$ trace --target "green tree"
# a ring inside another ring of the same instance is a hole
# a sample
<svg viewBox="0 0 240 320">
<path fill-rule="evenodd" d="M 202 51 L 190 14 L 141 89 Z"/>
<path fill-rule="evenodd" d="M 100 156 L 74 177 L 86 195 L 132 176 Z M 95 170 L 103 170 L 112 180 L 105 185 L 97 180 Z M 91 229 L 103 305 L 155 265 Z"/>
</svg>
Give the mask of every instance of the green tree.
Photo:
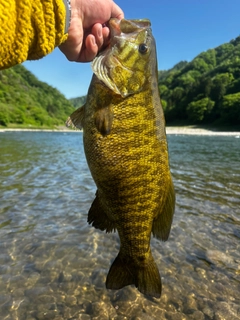
<svg viewBox="0 0 240 320">
<path fill-rule="evenodd" d="M 160 85 L 159 87 L 159 91 L 161 96 L 165 95 L 167 93 L 168 89 L 166 85 Z"/>
<path fill-rule="evenodd" d="M 167 102 L 165 100 L 161 99 L 161 103 L 164 111 L 166 110 L 167 106 Z"/>
<path fill-rule="evenodd" d="M 204 98 L 197 101 L 193 101 L 187 105 L 187 115 L 189 120 L 194 123 L 198 123 L 202 121 L 204 119 L 204 115 L 207 113 L 211 112 L 212 108 L 213 108 L 215 103 L 211 100 L 208 98 Z"/>
<path fill-rule="evenodd" d="M 218 102 L 222 99 L 226 92 L 227 88 L 227 87 L 230 83 L 234 81 L 234 78 L 232 74 L 227 72 L 228 73 L 217 74 L 213 79 L 213 83 L 211 93 L 211 97 L 214 101 Z"/>
<path fill-rule="evenodd" d="M 224 96 L 220 107 L 221 117 L 223 121 L 227 123 L 239 125 L 240 123 L 240 91 L 239 93 L 231 94 Z"/>
<path fill-rule="evenodd" d="M 216 65 L 216 51 L 215 49 L 211 49 L 198 55 L 198 57 L 204 60 L 209 67 L 209 69 L 211 69 L 215 67 Z"/>
<path fill-rule="evenodd" d="M 7 126 L 10 120 L 9 114 L 9 110 L 8 105 L 1 103 L 0 104 L 0 125 L 3 126 Z"/>
</svg>

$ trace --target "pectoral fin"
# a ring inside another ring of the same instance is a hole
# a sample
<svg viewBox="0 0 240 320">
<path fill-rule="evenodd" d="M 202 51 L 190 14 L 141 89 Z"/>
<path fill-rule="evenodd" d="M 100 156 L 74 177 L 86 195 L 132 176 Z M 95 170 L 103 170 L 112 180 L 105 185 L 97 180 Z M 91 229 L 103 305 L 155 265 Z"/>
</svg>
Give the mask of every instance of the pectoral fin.
<svg viewBox="0 0 240 320">
<path fill-rule="evenodd" d="M 101 204 L 98 194 L 98 190 L 96 193 L 96 197 L 93 202 L 89 210 L 88 215 L 88 223 L 95 227 L 96 229 L 105 230 L 107 231 L 105 232 L 110 232 L 115 231 L 115 228 L 113 223 L 108 217 L 104 211 Z"/>
<path fill-rule="evenodd" d="M 83 106 L 79 108 L 70 115 L 66 122 L 66 126 L 69 127 L 71 126 L 75 128 L 81 129 L 83 128 L 83 124 L 84 116 L 85 105 L 83 105 Z"/>
<path fill-rule="evenodd" d="M 168 238 L 170 231 L 174 212 L 175 206 L 175 196 L 174 187 L 171 179 L 169 190 L 169 191 L 164 205 L 158 215 L 153 221 L 153 225 L 152 230 L 153 236 L 161 240 L 166 241 Z"/>
<path fill-rule="evenodd" d="M 95 114 L 95 124 L 99 132 L 103 135 L 108 135 L 110 132 L 112 127 L 113 115 L 112 107 L 110 106 L 109 106 L 97 110 Z"/>
</svg>

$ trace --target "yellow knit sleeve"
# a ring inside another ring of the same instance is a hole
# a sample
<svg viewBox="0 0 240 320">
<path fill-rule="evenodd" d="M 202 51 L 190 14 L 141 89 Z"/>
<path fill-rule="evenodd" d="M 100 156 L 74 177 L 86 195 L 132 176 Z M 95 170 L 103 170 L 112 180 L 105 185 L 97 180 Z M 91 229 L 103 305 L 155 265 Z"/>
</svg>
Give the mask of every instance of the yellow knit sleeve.
<svg viewBox="0 0 240 320">
<path fill-rule="evenodd" d="M 65 29 L 65 24 L 66 10 L 63 0 L 0 0 L 0 69 L 4 69 L 23 62 L 26 60 L 33 60 L 41 58 L 53 51 L 54 48 L 58 46 L 66 40 L 67 34 L 64 33 Z"/>
</svg>

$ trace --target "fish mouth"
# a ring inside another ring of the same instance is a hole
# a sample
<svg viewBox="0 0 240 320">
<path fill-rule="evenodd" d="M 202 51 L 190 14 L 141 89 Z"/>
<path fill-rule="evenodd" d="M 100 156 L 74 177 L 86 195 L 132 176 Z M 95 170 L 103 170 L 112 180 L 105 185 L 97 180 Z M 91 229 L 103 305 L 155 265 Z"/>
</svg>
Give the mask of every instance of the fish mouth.
<svg viewBox="0 0 240 320">
<path fill-rule="evenodd" d="M 111 18 L 106 25 L 110 30 L 110 36 L 106 46 L 103 51 L 112 45 L 114 41 L 114 39 L 119 39 L 121 36 L 133 33 L 140 30 L 140 29 L 147 28 L 151 27 L 151 23 L 150 20 L 146 19 L 142 19 L 128 20 L 124 19 L 120 20 L 116 18 Z"/>
<path fill-rule="evenodd" d="M 121 30 L 120 26 L 121 22 L 122 21 L 116 18 L 113 18 L 109 20 L 108 25 L 108 26 L 110 30 L 110 38 L 111 40 L 114 36 L 119 35 L 120 35 L 122 31 Z"/>
<path fill-rule="evenodd" d="M 120 26 L 121 20 L 120 20 L 116 18 L 111 18 L 108 22 L 104 24 L 104 26 L 109 28 L 110 32 L 108 39 L 105 44 L 103 48 L 98 52 L 98 55 L 100 55 L 108 49 L 109 49 L 113 42 L 113 39 L 116 37 L 120 37 L 122 32 Z"/>
<path fill-rule="evenodd" d="M 120 20 L 116 18 L 109 19 L 108 26 L 110 30 L 111 38 L 117 35 L 117 36 L 121 34 L 122 33 L 127 34 L 132 33 L 144 28 L 149 28 L 151 25 L 150 21 L 147 19 L 142 19 L 128 20 L 124 19 Z"/>
</svg>

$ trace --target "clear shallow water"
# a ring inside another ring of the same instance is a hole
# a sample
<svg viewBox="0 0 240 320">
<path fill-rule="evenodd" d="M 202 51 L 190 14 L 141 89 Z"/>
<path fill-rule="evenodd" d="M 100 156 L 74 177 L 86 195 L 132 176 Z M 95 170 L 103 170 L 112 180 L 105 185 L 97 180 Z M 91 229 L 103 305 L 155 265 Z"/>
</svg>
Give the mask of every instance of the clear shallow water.
<svg viewBox="0 0 240 320">
<path fill-rule="evenodd" d="M 105 279 L 109 268 L 118 251 L 119 243 L 117 234 L 106 234 L 87 225 L 87 213 L 95 194 L 95 187 L 87 167 L 83 150 L 81 133 L 17 132 L 0 133 L 0 319 L 38 320 L 43 319 L 63 320 L 70 319 L 200 319 L 240 319 L 240 168 L 239 161 L 240 139 L 230 136 L 180 136 L 172 135 L 168 136 L 171 165 L 177 197 L 177 205 L 170 238 L 165 243 L 152 239 L 152 251 L 162 276 L 163 292 L 160 300 L 147 299 L 134 288 L 130 286 L 118 291 L 105 290 Z"/>
</svg>

